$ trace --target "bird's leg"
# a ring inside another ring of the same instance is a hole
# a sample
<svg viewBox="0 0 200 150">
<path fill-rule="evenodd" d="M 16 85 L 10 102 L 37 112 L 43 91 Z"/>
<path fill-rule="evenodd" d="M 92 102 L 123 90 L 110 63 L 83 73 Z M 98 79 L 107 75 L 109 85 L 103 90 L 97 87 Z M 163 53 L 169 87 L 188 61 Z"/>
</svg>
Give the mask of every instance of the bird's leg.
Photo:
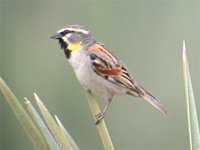
<svg viewBox="0 0 200 150">
<path fill-rule="evenodd" d="M 96 120 L 96 124 L 98 124 L 104 117 L 106 113 L 109 108 L 109 106 L 110 106 L 112 101 L 112 97 L 110 98 L 108 98 L 108 102 L 103 111 L 99 113 L 96 115 L 95 114 Z"/>
</svg>

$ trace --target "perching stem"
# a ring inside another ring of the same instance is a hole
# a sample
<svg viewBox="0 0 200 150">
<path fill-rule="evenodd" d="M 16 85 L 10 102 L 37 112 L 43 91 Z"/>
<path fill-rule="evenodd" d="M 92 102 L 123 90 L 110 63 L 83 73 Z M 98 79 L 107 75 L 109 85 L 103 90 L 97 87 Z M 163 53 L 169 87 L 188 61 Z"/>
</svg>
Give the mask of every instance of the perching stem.
<svg viewBox="0 0 200 150">
<path fill-rule="evenodd" d="M 105 123 L 104 119 L 103 119 L 96 125 L 100 136 L 102 142 L 105 150 L 114 150 L 114 147 L 112 142 L 108 131 Z M 87 93 L 88 102 L 92 113 L 92 115 L 95 121 L 96 121 L 96 119 L 95 115 L 99 113 L 100 111 L 100 109 L 94 96 L 90 91 L 85 92 Z"/>
</svg>

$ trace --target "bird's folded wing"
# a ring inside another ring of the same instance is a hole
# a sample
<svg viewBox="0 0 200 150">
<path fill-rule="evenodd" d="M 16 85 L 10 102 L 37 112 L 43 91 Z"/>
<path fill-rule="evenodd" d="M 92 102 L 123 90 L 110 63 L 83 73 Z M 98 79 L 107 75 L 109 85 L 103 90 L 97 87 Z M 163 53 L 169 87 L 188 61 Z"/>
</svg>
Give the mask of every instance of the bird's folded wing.
<svg viewBox="0 0 200 150">
<path fill-rule="evenodd" d="M 95 44 L 88 49 L 89 51 L 89 57 L 90 57 L 93 69 L 96 73 L 104 78 L 109 81 L 113 83 L 124 87 L 129 89 L 133 89 L 135 87 L 134 84 L 133 80 L 128 72 L 127 68 L 109 51 L 104 46 L 104 45 L 97 43 L 99 44 Z"/>
</svg>

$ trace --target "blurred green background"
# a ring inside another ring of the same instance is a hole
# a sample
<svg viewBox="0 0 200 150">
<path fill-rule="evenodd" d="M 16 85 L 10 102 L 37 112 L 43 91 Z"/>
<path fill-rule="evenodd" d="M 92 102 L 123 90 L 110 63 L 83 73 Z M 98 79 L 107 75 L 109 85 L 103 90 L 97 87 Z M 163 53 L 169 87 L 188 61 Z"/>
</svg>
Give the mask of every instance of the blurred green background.
<svg viewBox="0 0 200 150">
<path fill-rule="evenodd" d="M 1 37 L 0 44 L 1 51 L 0 56 L 1 75 L 9 85 L 23 105 L 23 97 L 33 98 L 32 93 L 37 92 L 52 114 L 57 114 L 81 149 L 103 149 L 100 139 L 90 112 L 83 88 L 79 84 L 73 72 L 57 42 L 48 38 L 52 35 L 59 29 L 72 24 L 80 24 L 86 27 L 92 31 L 94 36 L 103 43 L 122 59 L 132 73 L 136 80 L 150 92 L 161 100 L 169 110 L 169 117 L 164 116 L 151 106 L 140 99 L 128 96 L 117 96 L 114 100 L 105 119 L 115 148 L 121 150 L 125 149 L 146 150 L 189 150 L 189 145 L 186 112 L 181 56 L 182 46 L 182 40 L 186 39 L 186 43 L 197 106 L 198 113 L 200 113 L 200 104 L 199 100 L 200 94 L 200 70 L 200 2 L 178 1 L 161 2 L 157 1 L 76 1 L 0 1 L 0 33 Z M 0 142 L 1 146 L 0 149 L 10 150 L 19 149 L 33 149 L 32 145 L 13 113 L 1 94 L 0 95 L 1 100 L 0 115 L 0 131 L 1 137 Z M 97 98 L 102 109 L 106 103 L 102 98 Z"/>
</svg>

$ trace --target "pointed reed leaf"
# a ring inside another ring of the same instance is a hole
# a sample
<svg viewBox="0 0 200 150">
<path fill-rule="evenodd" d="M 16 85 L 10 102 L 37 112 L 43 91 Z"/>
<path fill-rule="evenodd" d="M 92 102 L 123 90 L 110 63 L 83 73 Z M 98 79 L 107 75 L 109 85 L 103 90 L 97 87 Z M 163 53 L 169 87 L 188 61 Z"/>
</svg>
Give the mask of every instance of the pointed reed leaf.
<svg viewBox="0 0 200 150">
<path fill-rule="evenodd" d="M 44 141 L 46 141 L 49 148 L 49 149 L 54 150 L 59 150 L 59 147 L 49 130 L 36 110 L 28 99 L 25 96 L 24 101 L 24 102 L 30 114 L 30 115 L 36 126 L 39 130 L 42 135 L 46 140 Z"/>
<path fill-rule="evenodd" d="M 66 138 L 69 143 L 68 143 L 72 148 L 74 150 L 79 150 L 78 146 L 76 144 L 69 133 L 65 128 L 62 123 L 56 115 L 55 114 L 55 118 L 59 128 L 60 128 L 62 134 L 62 138 Z"/>
<path fill-rule="evenodd" d="M 40 150 L 44 149 L 48 149 L 48 147 L 42 136 L 39 131 L 34 124 L 31 119 L 21 105 L 14 94 L 13 93 L 8 86 L 0 76 L 0 89 L 2 92 L 5 98 L 12 109 L 17 118 L 29 137 L 35 148 L 36 149 Z"/>
<path fill-rule="evenodd" d="M 185 85 L 186 101 L 187 112 L 188 120 L 189 137 L 190 143 L 190 150 L 200 150 L 200 135 L 198 121 L 196 109 L 195 101 L 192 84 L 190 75 L 188 61 L 186 53 L 186 50 L 185 41 L 183 41 L 183 51 L 182 55 L 183 63 L 183 67 L 184 81 Z"/>
<path fill-rule="evenodd" d="M 106 125 L 104 121 L 104 119 L 102 119 L 97 125 L 97 127 L 100 137 L 101 140 L 105 150 L 114 150 L 114 147 L 112 142 L 108 131 Z M 96 121 L 95 115 L 99 113 L 100 111 L 100 109 L 94 96 L 90 91 L 88 91 L 86 92 L 89 105 L 93 116 L 95 121 Z"/>
<path fill-rule="evenodd" d="M 60 148 L 60 149 L 65 150 L 72 150 L 72 147 L 69 145 L 68 144 L 69 142 L 64 138 L 62 138 L 62 134 L 61 131 L 58 126 L 54 119 L 49 112 L 45 106 L 36 93 L 34 93 L 34 96 L 37 104 L 44 119 L 46 123 L 52 134 L 56 140 Z"/>
</svg>

